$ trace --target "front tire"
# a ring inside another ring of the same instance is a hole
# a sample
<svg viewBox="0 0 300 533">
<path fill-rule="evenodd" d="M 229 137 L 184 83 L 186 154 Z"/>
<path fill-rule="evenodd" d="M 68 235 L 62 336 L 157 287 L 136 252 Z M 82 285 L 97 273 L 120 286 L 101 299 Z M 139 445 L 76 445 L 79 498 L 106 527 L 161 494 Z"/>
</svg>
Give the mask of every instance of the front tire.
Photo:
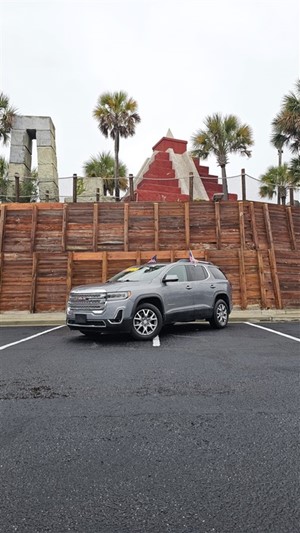
<svg viewBox="0 0 300 533">
<path fill-rule="evenodd" d="M 161 313 L 159 309 L 155 306 L 149 303 L 146 303 L 139 305 L 135 312 L 132 321 L 132 328 L 131 333 L 134 339 L 139 340 L 150 340 L 157 336 L 160 332 L 163 325 L 163 321 Z"/>
<path fill-rule="evenodd" d="M 209 321 L 211 326 L 216 329 L 221 329 L 227 326 L 229 316 L 228 307 L 227 303 L 224 300 L 220 299 L 215 302 L 213 314 L 212 318 Z"/>
</svg>

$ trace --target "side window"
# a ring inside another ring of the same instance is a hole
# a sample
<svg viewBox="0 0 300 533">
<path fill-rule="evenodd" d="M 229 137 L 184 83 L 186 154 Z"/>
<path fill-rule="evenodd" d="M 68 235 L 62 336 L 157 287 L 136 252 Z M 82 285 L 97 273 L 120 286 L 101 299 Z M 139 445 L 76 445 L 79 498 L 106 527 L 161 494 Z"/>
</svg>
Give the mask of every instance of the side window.
<svg viewBox="0 0 300 533">
<path fill-rule="evenodd" d="M 205 280 L 207 277 L 208 279 L 208 274 L 206 270 L 203 266 L 198 264 L 198 265 L 193 266 L 189 266 L 189 271 L 190 279 L 194 281 L 198 281 Z"/>
<path fill-rule="evenodd" d="M 169 275 L 176 275 L 178 276 L 178 280 L 182 282 L 183 281 L 187 281 L 187 276 L 186 269 L 184 265 L 175 265 L 166 273 Z"/>
<path fill-rule="evenodd" d="M 219 279 L 223 279 L 223 280 L 227 279 L 226 277 L 220 269 L 216 267 L 211 267 L 210 265 L 210 270 L 214 277 L 214 278 Z"/>
</svg>

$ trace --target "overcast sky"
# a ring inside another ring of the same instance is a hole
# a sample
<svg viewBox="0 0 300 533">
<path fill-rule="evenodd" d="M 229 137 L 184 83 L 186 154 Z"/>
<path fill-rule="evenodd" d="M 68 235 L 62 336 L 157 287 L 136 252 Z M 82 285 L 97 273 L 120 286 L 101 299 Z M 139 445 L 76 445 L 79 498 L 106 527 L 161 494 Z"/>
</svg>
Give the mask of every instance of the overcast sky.
<svg viewBox="0 0 300 533">
<path fill-rule="evenodd" d="M 59 177 L 83 174 L 83 162 L 99 152 L 113 150 L 113 141 L 102 136 L 92 115 L 99 95 L 104 92 L 125 91 L 137 101 L 141 122 L 137 127 L 135 137 L 120 140 L 120 158 L 134 175 L 139 171 L 146 158 L 152 154 L 152 147 L 170 128 L 174 137 L 190 141 L 191 135 L 202 126 L 205 116 L 216 112 L 235 114 L 252 128 L 255 142 L 251 158 L 231 157 L 227 172 L 228 176 L 237 175 L 244 166 L 247 174 L 257 178 L 272 164 L 278 164 L 277 151 L 270 145 L 271 121 L 280 109 L 283 96 L 293 90 L 299 74 L 299 0 L 294 0 L 19 0 L 0 0 L 1 14 L 1 88 L 22 115 L 51 116 L 55 126 Z M 259 199 L 257 194 L 258 184 L 253 180 L 247 180 L 248 199 Z M 233 179 L 229 181 L 229 192 L 240 192 L 240 179 Z M 213 173 L 221 175 L 215 161 L 213 157 L 206 162 Z M 61 181 L 61 194 L 71 192 L 71 186 Z M 283 159 L 288 162 L 290 154 L 285 151 Z"/>
</svg>

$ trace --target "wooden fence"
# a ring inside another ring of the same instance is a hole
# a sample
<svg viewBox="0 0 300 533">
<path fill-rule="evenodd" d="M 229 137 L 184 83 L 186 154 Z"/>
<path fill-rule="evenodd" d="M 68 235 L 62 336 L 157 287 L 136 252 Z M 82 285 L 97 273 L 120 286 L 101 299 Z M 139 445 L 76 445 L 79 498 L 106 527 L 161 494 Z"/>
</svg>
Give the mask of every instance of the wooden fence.
<svg viewBox="0 0 300 533">
<path fill-rule="evenodd" d="M 120 270 L 130 265 L 146 262 L 156 253 L 159 260 L 173 261 L 188 256 L 188 249 L 192 250 L 196 258 L 212 261 L 224 269 L 233 286 L 233 304 L 244 309 L 248 307 L 275 308 L 299 307 L 300 301 L 300 253 L 300 208 L 256 202 L 195 202 L 181 203 L 141 203 L 19 204 L 2 204 L 0 222 L 0 312 L 16 310 L 35 312 L 64 310 L 69 291 L 75 285 L 104 281 Z"/>
</svg>

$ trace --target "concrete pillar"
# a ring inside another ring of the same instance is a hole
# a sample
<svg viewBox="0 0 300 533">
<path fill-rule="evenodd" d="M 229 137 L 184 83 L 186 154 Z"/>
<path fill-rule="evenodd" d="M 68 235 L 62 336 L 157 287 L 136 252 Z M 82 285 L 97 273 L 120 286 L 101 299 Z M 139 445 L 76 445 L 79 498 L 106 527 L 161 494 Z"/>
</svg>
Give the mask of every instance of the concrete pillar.
<svg viewBox="0 0 300 533">
<path fill-rule="evenodd" d="M 55 138 L 55 129 L 52 121 L 50 117 L 27 116 L 15 116 L 13 122 L 13 127 L 11 133 L 11 145 L 8 175 L 12 182 L 15 172 L 19 173 L 21 182 L 24 177 L 30 176 L 32 159 L 32 140 L 36 138 L 37 148 L 37 159 L 39 190 L 39 195 L 40 201 L 46 201 L 46 191 L 49 191 L 49 201 L 59 201 L 59 196 L 57 166 Z"/>
</svg>

